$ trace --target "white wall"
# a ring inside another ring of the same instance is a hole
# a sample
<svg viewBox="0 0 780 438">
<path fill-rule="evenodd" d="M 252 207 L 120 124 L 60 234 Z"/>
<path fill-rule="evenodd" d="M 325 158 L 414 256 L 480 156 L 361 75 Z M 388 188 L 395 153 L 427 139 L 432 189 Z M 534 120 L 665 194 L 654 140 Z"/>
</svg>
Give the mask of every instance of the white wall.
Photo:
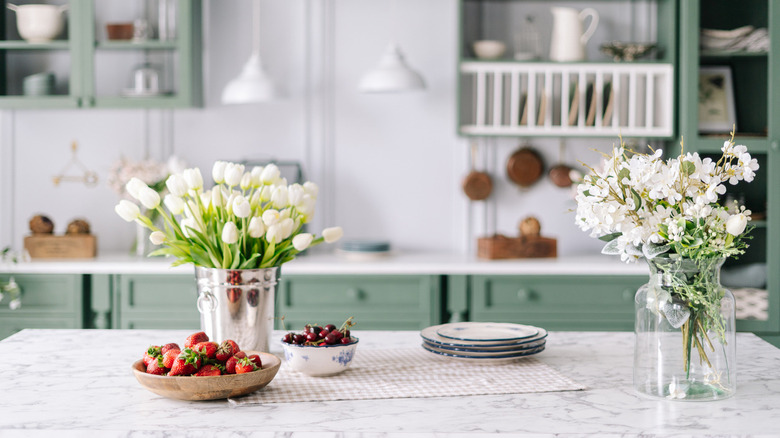
<svg viewBox="0 0 780 438">
<path fill-rule="evenodd" d="M 0 244 L 20 248 L 29 218 L 38 212 L 50 215 L 61 232 L 73 217 L 86 217 L 98 237 L 100 252 L 127 251 L 134 237 L 133 226 L 122 221 L 112 210 L 118 198 L 105 184 L 110 165 L 122 155 L 140 160 L 146 153 L 161 159 L 172 151 L 208 174 L 214 159 L 234 160 L 271 158 L 301 160 L 309 177 L 324 187 L 314 229 L 335 224 L 343 226 L 347 237 L 388 239 L 398 249 L 471 253 L 474 237 L 495 231 L 514 236 L 517 222 L 526 215 L 534 214 L 541 219 L 543 234 L 559 238 L 559 255 L 598 250 L 599 245 L 573 226 L 573 204 L 568 191 L 555 187 L 546 179 L 529 189 L 519 190 L 505 178 L 505 161 L 521 141 L 513 139 L 482 140 L 480 148 L 484 163 L 494 176 L 495 192 L 489 201 L 469 204 L 459 187 L 469 168 L 468 142 L 456 136 L 457 1 L 451 0 L 399 0 L 395 3 L 379 0 L 264 0 L 262 4 L 261 51 L 265 66 L 284 93 L 284 99 L 261 105 L 221 106 L 218 99 L 224 85 L 237 74 L 250 53 L 251 2 L 205 0 L 205 108 L 178 110 L 3 110 L 0 152 Z M 369 95 L 356 92 L 360 76 L 374 66 L 392 38 L 400 45 L 411 65 L 425 76 L 428 87 L 424 92 L 394 95 Z M 95 188 L 72 182 L 55 187 L 50 179 L 69 162 L 71 140 L 78 140 L 80 162 L 100 175 L 101 183 Z M 594 163 L 598 156 L 588 148 L 611 146 L 612 140 L 582 140 L 568 143 L 566 161 L 574 165 L 578 159 Z M 558 159 L 558 140 L 530 140 L 552 166 Z"/>
</svg>

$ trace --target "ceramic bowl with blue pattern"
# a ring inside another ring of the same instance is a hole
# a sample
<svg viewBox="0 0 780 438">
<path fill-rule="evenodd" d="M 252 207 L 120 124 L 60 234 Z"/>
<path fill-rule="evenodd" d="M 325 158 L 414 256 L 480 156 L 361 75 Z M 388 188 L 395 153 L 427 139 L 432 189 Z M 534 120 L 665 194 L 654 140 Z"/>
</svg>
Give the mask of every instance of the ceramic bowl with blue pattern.
<svg viewBox="0 0 780 438">
<path fill-rule="evenodd" d="M 286 363 L 291 369 L 310 376 L 331 376 L 342 372 L 349 368 L 353 360 L 359 340 L 353 336 L 354 342 L 347 344 L 324 345 L 320 346 L 293 344 L 282 342 Z"/>
</svg>

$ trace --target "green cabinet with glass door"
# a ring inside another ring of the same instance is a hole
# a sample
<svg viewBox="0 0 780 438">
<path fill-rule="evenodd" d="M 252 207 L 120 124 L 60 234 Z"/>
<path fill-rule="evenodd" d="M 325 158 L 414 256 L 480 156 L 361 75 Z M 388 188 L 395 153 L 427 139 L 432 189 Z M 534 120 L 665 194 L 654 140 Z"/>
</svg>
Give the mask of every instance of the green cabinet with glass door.
<svg viewBox="0 0 780 438">
<path fill-rule="evenodd" d="M 725 283 L 730 273 L 739 273 L 763 264 L 766 272 L 765 281 L 747 278 L 751 282 L 744 288 L 726 284 L 737 294 L 737 300 L 750 301 L 752 294 L 765 294 L 767 310 L 758 317 L 737 320 L 738 330 L 755 332 L 769 336 L 780 334 L 780 254 L 780 3 L 772 0 L 748 0 L 737 2 L 726 0 L 691 0 L 680 3 L 680 49 L 679 78 L 680 132 L 684 139 L 686 150 L 698 151 L 704 155 L 719 156 L 732 120 L 736 125 L 735 144 L 745 144 L 761 166 L 753 182 L 728 187 L 728 192 L 753 212 L 755 221 L 754 236 L 745 254 L 737 259 L 731 259 L 724 265 L 722 277 Z M 702 45 L 701 29 L 733 30 L 744 26 L 767 29 L 770 50 L 713 49 L 713 44 Z M 713 81 L 724 92 L 725 102 L 733 96 L 734 118 L 711 111 L 700 110 L 700 103 L 713 102 L 709 88 Z M 712 80 L 701 74 L 703 67 L 714 68 L 719 75 Z M 712 125 L 725 120 L 721 133 Z"/>
<path fill-rule="evenodd" d="M 15 13 L 4 7 L 11 2 L 3 1 L 0 24 L 0 108 L 168 108 L 202 106 L 201 0 L 162 0 L 155 2 L 140 0 L 70 0 L 62 3 L 67 5 L 65 32 L 58 38 L 49 42 L 31 43 L 19 38 Z M 107 40 L 105 24 L 113 22 L 132 22 L 136 19 L 153 15 L 151 8 L 161 3 L 169 5 L 171 29 L 163 32 L 163 39 L 157 23 L 147 20 L 148 28 L 154 29 L 151 38 L 135 40 Z M 23 85 L 26 77 L 45 72 L 55 73 L 55 86 L 52 94 L 25 94 Z M 134 71 L 147 65 L 159 74 L 160 92 L 139 91 L 131 89 Z"/>
<path fill-rule="evenodd" d="M 83 276 L 75 274 L 11 274 L 2 273 L 0 277 L 0 284 L 5 285 L 12 277 L 18 285 L 20 290 L 20 307 L 13 309 L 9 306 L 11 299 L 6 293 L 0 301 L 0 340 L 25 328 L 53 329 L 74 328 L 82 328 L 84 324 L 84 316 L 87 312 L 88 300 L 83 281 Z"/>
</svg>

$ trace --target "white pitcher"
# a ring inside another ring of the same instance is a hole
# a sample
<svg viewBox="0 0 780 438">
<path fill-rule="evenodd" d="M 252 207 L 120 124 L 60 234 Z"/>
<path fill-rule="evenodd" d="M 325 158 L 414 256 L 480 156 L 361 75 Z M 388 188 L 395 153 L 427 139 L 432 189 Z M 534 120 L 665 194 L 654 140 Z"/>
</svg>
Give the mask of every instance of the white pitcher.
<svg viewBox="0 0 780 438">
<path fill-rule="evenodd" d="M 560 61 L 564 62 L 573 61 L 581 61 L 585 59 L 585 46 L 588 41 L 596 30 L 599 20 L 599 16 L 596 10 L 592 8 L 586 8 L 581 11 L 573 8 L 563 7 L 552 7 L 551 11 L 553 15 L 553 27 L 550 51 L 550 59 L 553 61 Z M 589 15 L 592 19 L 587 30 L 583 33 L 583 25 L 585 20 Z"/>
</svg>

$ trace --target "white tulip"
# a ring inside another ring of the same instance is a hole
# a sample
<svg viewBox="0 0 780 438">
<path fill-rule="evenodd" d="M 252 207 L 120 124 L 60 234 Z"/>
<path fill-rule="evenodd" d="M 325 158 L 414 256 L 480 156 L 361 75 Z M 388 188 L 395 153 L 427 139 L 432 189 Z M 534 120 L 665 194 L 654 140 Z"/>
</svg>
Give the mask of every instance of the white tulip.
<svg viewBox="0 0 780 438">
<path fill-rule="evenodd" d="M 309 181 L 306 181 L 303 185 L 303 187 L 307 194 L 311 195 L 312 197 L 316 199 L 318 195 L 319 191 L 319 188 L 317 184 Z"/>
<path fill-rule="evenodd" d="M 294 220 L 290 218 L 287 218 L 278 223 L 281 228 L 281 233 L 282 239 L 286 239 L 291 235 L 294 230 L 294 226 L 295 224 Z"/>
<path fill-rule="evenodd" d="M 340 239 L 343 235 L 343 231 L 341 227 L 330 227 L 332 228 L 327 228 L 322 231 L 322 235 L 326 243 L 332 243 Z"/>
<path fill-rule="evenodd" d="M 263 222 L 261 217 L 254 216 L 250 221 L 248 227 L 249 236 L 253 238 L 258 238 L 262 237 L 265 232 L 265 226 Z"/>
<path fill-rule="evenodd" d="M 180 197 L 186 194 L 189 187 L 187 183 L 181 175 L 174 174 L 169 177 L 166 181 L 166 185 L 170 193 L 176 196 Z"/>
<path fill-rule="evenodd" d="M 213 179 L 216 184 L 221 184 L 225 179 L 225 173 L 227 162 L 223 161 L 215 161 L 212 170 L 212 175 Z"/>
<path fill-rule="evenodd" d="M 163 232 L 159 231 L 155 231 L 150 234 L 149 239 L 154 245 L 160 245 L 166 241 L 166 236 Z"/>
<path fill-rule="evenodd" d="M 285 208 L 279 212 L 279 219 L 280 221 L 291 217 L 291 213 L 292 213 L 290 208 Z"/>
<path fill-rule="evenodd" d="M 277 181 L 280 175 L 280 171 L 278 167 L 274 164 L 269 164 L 263 169 L 260 175 L 260 178 L 263 184 L 271 184 Z"/>
<path fill-rule="evenodd" d="M 273 187 L 267 185 L 262 187 L 261 192 L 260 200 L 263 202 L 267 202 L 270 201 L 273 191 Z"/>
<path fill-rule="evenodd" d="M 305 194 L 305 189 L 301 185 L 296 183 L 289 186 L 288 189 L 288 199 L 289 205 L 298 207 L 297 206 L 302 203 L 303 198 Z"/>
<path fill-rule="evenodd" d="M 192 200 L 188 200 L 186 203 L 184 212 L 187 217 L 194 218 L 198 216 L 199 216 L 200 207 Z"/>
<path fill-rule="evenodd" d="M 269 243 L 273 243 L 277 244 L 282 241 L 282 232 L 281 228 L 279 224 L 276 224 L 269 227 L 266 232 L 266 239 Z"/>
<path fill-rule="evenodd" d="M 223 208 L 225 200 L 223 190 L 218 186 L 211 189 L 211 203 L 214 208 Z"/>
<path fill-rule="evenodd" d="M 302 251 L 309 247 L 313 239 L 313 235 L 309 233 L 302 233 L 293 237 L 292 243 L 294 248 L 298 251 Z"/>
<path fill-rule="evenodd" d="M 238 195 L 234 200 L 232 206 L 233 213 L 240 218 L 244 218 L 248 217 L 251 213 L 251 207 L 249 202 L 243 195 Z"/>
<path fill-rule="evenodd" d="M 276 208 L 280 209 L 286 207 L 288 204 L 288 191 L 286 186 L 278 186 L 274 188 L 271 198 L 272 205 Z"/>
<path fill-rule="evenodd" d="M 316 200 L 315 198 L 308 194 L 305 194 L 300 205 L 296 206 L 297 210 L 303 217 L 304 222 L 307 223 L 313 218 L 315 210 Z"/>
<path fill-rule="evenodd" d="M 182 172 L 186 167 L 186 162 L 182 159 L 172 154 L 168 159 L 166 163 L 166 168 L 169 174 L 177 174 Z"/>
<path fill-rule="evenodd" d="M 746 227 L 748 221 L 746 216 L 742 212 L 731 216 L 726 223 L 726 229 L 728 233 L 734 236 L 737 236 L 743 233 Z"/>
<path fill-rule="evenodd" d="M 126 200 L 121 200 L 115 207 L 115 212 L 123 219 L 128 222 L 131 222 L 137 219 L 140 215 L 140 210 L 138 206 L 134 203 L 130 201 Z"/>
<path fill-rule="evenodd" d="M 197 224 L 194 218 L 188 217 L 181 221 L 180 225 L 183 233 L 186 237 L 193 237 L 191 234 L 191 230 L 198 230 Z"/>
<path fill-rule="evenodd" d="M 208 208 L 211 200 L 211 190 L 208 190 L 210 191 L 200 193 L 200 198 L 201 204 L 205 207 L 203 208 Z"/>
<path fill-rule="evenodd" d="M 234 222 L 228 221 L 224 226 L 221 237 L 223 242 L 230 244 L 236 243 L 238 240 L 238 229 Z"/>
<path fill-rule="evenodd" d="M 184 180 L 187 184 L 190 189 L 196 191 L 202 189 L 203 185 L 203 181 L 202 176 L 198 168 L 193 168 L 189 169 L 185 169 L 182 176 Z"/>
<path fill-rule="evenodd" d="M 260 167 L 256 166 L 252 168 L 251 173 L 250 171 L 251 175 L 252 186 L 257 188 L 261 186 L 262 184 L 262 180 L 261 176 L 263 171 L 263 167 Z"/>
<path fill-rule="evenodd" d="M 242 178 L 244 171 L 244 165 L 233 163 L 227 163 L 225 170 L 225 183 L 230 187 L 237 186 L 240 182 Z"/>
<path fill-rule="evenodd" d="M 136 199 L 139 199 L 140 194 L 143 189 L 149 186 L 138 178 L 134 177 L 128 181 L 125 187 L 126 190 L 129 195 Z"/>
<path fill-rule="evenodd" d="M 260 190 L 254 190 L 250 199 L 250 205 L 253 207 L 257 207 L 259 206 L 261 201 L 260 196 Z"/>
<path fill-rule="evenodd" d="M 153 209 L 159 206 L 161 200 L 159 193 L 152 189 L 147 186 L 142 188 L 139 194 L 138 200 L 148 209 Z"/>
<path fill-rule="evenodd" d="M 263 223 L 267 226 L 265 227 L 270 227 L 278 223 L 280 219 L 280 215 L 278 211 L 273 209 L 269 209 L 262 213 L 262 217 Z"/>
<path fill-rule="evenodd" d="M 173 214 L 178 215 L 182 213 L 184 209 L 185 205 L 184 201 L 181 197 L 171 194 L 167 194 L 164 199 L 164 203 L 167 209 Z"/>
<path fill-rule="evenodd" d="M 244 173 L 239 184 L 242 190 L 245 190 L 252 186 L 252 178 L 250 173 Z"/>
</svg>

